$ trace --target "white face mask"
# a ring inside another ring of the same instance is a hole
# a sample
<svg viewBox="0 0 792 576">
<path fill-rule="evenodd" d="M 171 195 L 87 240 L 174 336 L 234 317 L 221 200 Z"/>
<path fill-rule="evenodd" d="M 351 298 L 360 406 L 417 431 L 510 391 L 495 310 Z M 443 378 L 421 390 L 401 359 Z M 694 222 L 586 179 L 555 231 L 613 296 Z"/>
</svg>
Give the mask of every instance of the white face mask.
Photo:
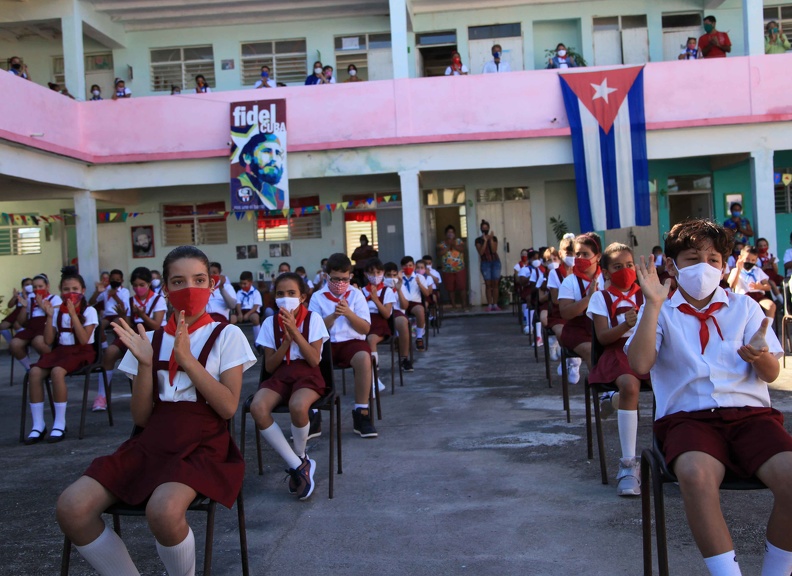
<svg viewBox="0 0 792 576">
<path fill-rule="evenodd" d="M 280 298 L 276 298 L 276 304 L 278 308 L 290 312 L 297 309 L 300 305 L 300 299 L 295 297 L 282 297 Z"/>
<path fill-rule="evenodd" d="M 562 58 L 566 56 L 567 52 L 566 50 L 562 49 L 563 50 L 558 50 L 557 55 Z"/>
<path fill-rule="evenodd" d="M 559 262 L 552 261 L 547 264 L 547 265 L 549 268 L 554 270 L 559 268 L 560 264 Z"/>
<path fill-rule="evenodd" d="M 357 75 L 357 71 L 353 69 L 349 71 L 349 75 L 353 77 Z"/>
<path fill-rule="evenodd" d="M 28 294 L 32 294 L 34 289 L 32 284 L 28 285 L 27 284 L 24 288 L 24 291 Z"/>
<path fill-rule="evenodd" d="M 151 284 L 152 287 L 157 288 L 160 286 L 161 282 L 161 280 L 157 278 L 153 278 L 155 279 L 152 279 Z"/>
<path fill-rule="evenodd" d="M 100 95 L 100 91 L 98 90 L 93 90 L 92 93 L 94 96 L 98 96 Z"/>
<path fill-rule="evenodd" d="M 392 278 L 385 278 L 383 281 L 385 285 L 386 286 L 392 288 L 394 284 L 394 279 Z"/>
<path fill-rule="evenodd" d="M 697 264 L 680 269 L 674 261 L 677 272 L 677 282 L 682 289 L 692 298 L 698 300 L 702 300 L 712 295 L 720 283 L 722 271 L 712 266 L 705 262 Z"/>
<path fill-rule="evenodd" d="M 537 259 L 533 260 L 530 263 L 532 267 L 537 268 L 541 265 L 541 260 Z"/>
<path fill-rule="evenodd" d="M 573 256 L 566 256 L 564 259 L 564 263 L 565 263 L 567 267 L 573 267 L 575 262 L 575 257 Z"/>
<path fill-rule="evenodd" d="M 384 273 L 379 275 L 366 275 L 366 277 L 370 284 L 374 286 L 375 287 L 379 286 L 383 281 L 384 277 Z"/>
<path fill-rule="evenodd" d="M 317 67 L 315 68 L 314 69 L 314 73 L 317 74 L 321 74 L 322 72 L 322 68 Z"/>
</svg>

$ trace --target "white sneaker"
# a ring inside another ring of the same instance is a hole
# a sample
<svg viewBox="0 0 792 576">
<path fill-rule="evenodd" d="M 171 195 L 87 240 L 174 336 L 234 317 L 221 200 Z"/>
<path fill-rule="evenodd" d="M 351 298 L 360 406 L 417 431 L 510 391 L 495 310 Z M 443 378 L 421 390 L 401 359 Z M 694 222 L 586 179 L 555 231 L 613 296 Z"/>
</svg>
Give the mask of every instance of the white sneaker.
<svg viewBox="0 0 792 576">
<path fill-rule="evenodd" d="M 641 494 L 641 486 L 640 463 L 639 458 L 636 457 L 632 458 L 620 458 L 619 471 L 617 475 L 617 495 L 625 497 L 638 496 Z"/>
<path fill-rule="evenodd" d="M 558 376 L 562 376 L 563 374 L 562 370 L 562 366 L 560 362 L 557 367 L 557 372 Z"/>
<path fill-rule="evenodd" d="M 569 358 L 567 361 L 567 368 L 568 374 L 567 379 L 569 384 L 577 384 L 580 379 L 580 358 Z"/>
<path fill-rule="evenodd" d="M 523 334 L 528 335 L 530 335 L 531 331 L 531 329 L 529 325 L 525 325 L 523 329 Z"/>
<path fill-rule="evenodd" d="M 603 420 L 607 419 L 610 416 L 616 411 L 612 401 L 612 398 L 615 392 L 611 391 L 602 394 L 599 400 L 600 404 L 600 415 Z"/>
<path fill-rule="evenodd" d="M 549 349 L 550 359 L 553 361 L 557 361 L 560 357 L 561 349 L 560 351 L 560 346 L 555 336 L 549 336 Z"/>
<path fill-rule="evenodd" d="M 385 391 L 386 389 L 386 387 L 378 377 L 377 381 L 378 387 L 378 391 L 381 392 Z"/>
</svg>

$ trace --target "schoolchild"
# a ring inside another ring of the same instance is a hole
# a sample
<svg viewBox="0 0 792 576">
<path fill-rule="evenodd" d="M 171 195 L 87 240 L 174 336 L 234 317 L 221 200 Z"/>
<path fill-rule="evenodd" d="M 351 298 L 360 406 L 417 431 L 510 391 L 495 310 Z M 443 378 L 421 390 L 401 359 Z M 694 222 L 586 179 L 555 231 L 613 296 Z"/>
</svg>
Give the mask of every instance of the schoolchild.
<svg viewBox="0 0 792 576">
<path fill-rule="evenodd" d="M 21 284 L 22 292 L 18 292 L 15 287 L 7 306 L 13 310 L 7 316 L 0 321 L 0 335 L 5 338 L 9 345 L 13 338 L 11 330 L 19 330 L 21 327 L 18 322 L 18 318 L 22 308 L 25 307 L 28 297 L 33 291 L 33 286 L 32 279 L 27 277 L 22 279 Z"/>
<path fill-rule="evenodd" d="M 157 270 L 151 270 L 152 279 L 151 284 L 151 289 L 158 294 L 160 294 L 162 286 L 162 278 L 161 273 Z"/>
<path fill-rule="evenodd" d="M 206 310 L 215 321 L 223 321 L 236 323 L 235 313 L 237 301 L 235 291 L 230 281 L 226 276 L 222 274 L 222 265 L 218 262 L 210 262 L 210 272 L 214 285 Z"/>
<path fill-rule="evenodd" d="M 306 286 L 308 301 L 315 289 L 315 285 L 307 276 L 306 269 L 302 266 L 298 266 L 295 270 L 295 272 L 303 281 Z M 307 307 L 307 300 L 305 304 Z"/>
<path fill-rule="evenodd" d="M 598 291 L 591 296 L 586 314 L 593 321 L 598 341 L 604 349 L 598 361 L 589 374 L 589 382 L 596 384 L 615 383 L 618 392 L 605 393 L 600 400 L 603 419 L 617 410 L 618 430 L 622 455 L 619 462 L 619 471 L 617 475 L 617 496 L 639 496 L 641 491 L 640 459 L 637 455 L 638 404 L 641 380 L 648 380 L 648 374 L 638 375 L 630 367 L 624 349 L 624 345 L 633 332 L 637 319 L 637 312 L 643 303 L 643 296 L 637 283 L 632 249 L 622 243 L 613 243 L 606 248 L 602 255 L 601 264 L 604 276 L 610 283 L 607 289 Z"/>
<path fill-rule="evenodd" d="M 56 514 L 61 528 L 89 564 L 102 576 L 130 576 L 139 574 L 121 538 L 102 521 L 101 513 L 117 500 L 134 505 L 145 503 L 148 525 L 155 538 L 158 553 L 169 575 L 195 574 L 195 540 L 185 512 L 198 493 L 227 507 L 232 506 L 242 485 L 245 465 L 226 425 L 238 408 L 243 372 L 257 361 L 239 327 L 213 321 L 205 311 L 212 286 L 207 256 L 195 247 L 183 246 L 170 251 L 163 264 L 163 292 L 176 312 L 164 327 L 148 333 L 140 323 L 135 330 L 122 321 L 113 322 L 113 329 L 129 350 L 118 368 L 133 377 L 131 407 L 134 424 L 143 430 L 122 444 L 114 454 L 95 459 L 83 475 L 59 497 Z"/>
<path fill-rule="evenodd" d="M 129 307 L 130 295 L 129 290 L 123 286 L 124 279 L 124 275 L 122 271 L 118 269 L 112 269 L 110 273 L 109 285 L 100 293 L 95 292 L 88 304 L 97 305 L 97 309 L 101 311 L 102 336 L 103 348 L 107 348 L 104 331 L 110 327 L 110 323 L 118 317 L 127 318 L 132 314 Z"/>
<path fill-rule="evenodd" d="M 371 354 L 378 367 L 379 363 L 377 345 L 385 339 L 392 335 L 389 325 L 389 320 L 393 312 L 393 306 L 397 300 L 397 296 L 394 290 L 385 284 L 384 271 L 384 265 L 377 257 L 366 261 L 364 272 L 368 284 L 362 290 L 367 303 L 371 318 L 371 328 L 367 337 L 367 341 L 371 350 Z M 386 387 L 378 380 L 378 391 L 383 391 Z"/>
<path fill-rule="evenodd" d="M 767 383 L 775 381 L 781 371 L 778 360 L 784 353 L 760 306 L 748 296 L 725 292 L 719 285 L 733 240 L 732 232 L 713 222 L 699 218 L 674 225 L 665 239 L 666 271 L 677 279 L 678 291 L 669 299 L 669 283 L 660 284 L 655 267 L 638 265 L 638 277 L 645 300 L 634 334 L 625 345 L 631 367 L 638 373 L 650 372 L 656 403 L 654 432 L 668 464 L 677 478 L 690 529 L 711 576 L 733 576 L 741 574 L 729 532 L 720 507 L 719 486 L 727 473 L 736 478 L 758 477 L 773 493 L 775 501 L 767 526 L 762 576 L 788 576 L 792 570 L 792 533 L 789 529 L 792 512 L 792 493 L 789 480 L 792 475 L 792 438 L 784 427 L 782 415 L 771 406 Z"/>
<path fill-rule="evenodd" d="M 311 405 L 328 392 L 319 367 L 323 345 L 329 336 L 321 315 L 307 310 L 304 305 L 307 295 L 307 286 L 296 273 L 286 272 L 275 278 L 273 289 L 279 313 L 264 320 L 256 345 L 263 348 L 265 367 L 270 377 L 261 383 L 251 405 L 251 413 L 259 428 L 261 437 L 284 459 L 290 477 L 289 492 L 305 501 L 313 493 L 316 462 L 307 456 L 306 447 L 309 436 Z M 288 443 L 272 414 L 273 410 L 281 404 L 289 404 L 293 449 Z"/>
<path fill-rule="evenodd" d="M 779 274 L 778 267 L 778 258 L 769 251 L 769 244 L 766 238 L 758 238 L 756 242 L 757 256 L 758 254 L 757 266 L 763 270 L 768 276 L 770 285 L 772 289 L 773 299 L 779 302 L 780 305 L 783 305 L 783 299 L 781 295 L 779 287 L 783 282 L 783 277 Z"/>
<path fill-rule="evenodd" d="M 58 443 L 66 436 L 66 426 L 67 388 L 65 378 L 67 374 L 89 364 L 95 360 L 96 354 L 93 346 L 94 330 L 98 323 L 98 316 L 95 309 L 87 304 L 84 297 L 85 283 L 75 267 L 69 266 L 63 269 L 60 284 L 62 302 L 56 309 L 49 300 L 43 299 L 40 304 L 46 319 L 44 339 L 47 346 L 51 346 L 57 341 L 57 345 L 49 352 L 42 355 L 38 362 L 31 367 L 29 384 L 31 413 L 33 422 L 31 432 L 25 441 L 28 445 L 40 442 L 45 436 L 47 430 L 44 421 L 44 378 L 51 377 L 55 412 L 54 421 L 47 442 Z"/>
<path fill-rule="evenodd" d="M 399 273 L 398 266 L 393 262 L 389 262 L 384 264 L 384 285 L 392 289 L 396 297 L 396 301 L 392 304 L 392 313 L 394 320 L 394 326 L 398 340 L 400 359 L 402 366 L 402 371 L 407 372 L 413 372 L 414 368 L 410 359 L 411 333 L 408 319 L 404 311 L 409 304 L 401 288 L 403 283 Z"/>
<path fill-rule="evenodd" d="M 350 259 L 342 253 L 337 253 L 330 256 L 327 263 L 328 283 L 311 298 L 308 310 L 322 317 L 330 335 L 334 365 L 340 367 L 353 369 L 355 384 L 355 402 L 352 414 L 354 432 L 364 438 L 374 438 L 378 435 L 370 419 L 369 398 L 372 380 L 371 351 L 366 341 L 366 337 L 370 330 L 371 320 L 368 306 L 361 291 L 351 286 L 352 266 Z"/>
<path fill-rule="evenodd" d="M 240 275 L 240 289 L 236 295 L 236 318 L 237 322 L 250 322 L 253 328 L 254 342 L 257 338 L 260 330 L 260 309 L 263 303 L 261 293 L 253 284 L 253 274 L 249 271 L 243 271 Z"/>
<path fill-rule="evenodd" d="M 439 271 L 434 268 L 433 263 L 433 259 L 431 255 L 424 255 L 422 258 L 426 266 L 427 270 L 432 277 L 436 286 L 436 291 L 439 291 L 439 288 L 442 283 L 442 277 Z"/>
<path fill-rule="evenodd" d="M 592 331 L 590 322 L 585 313 L 592 295 L 601 289 L 607 288 L 600 269 L 601 248 L 599 236 L 590 232 L 575 237 L 575 258 L 572 274 L 565 278 L 559 290 L 558 298 L 560 314 L 566 321 L 559 341 L 562 346 L 574 351 L 580 358 L 576 359 L 587 363 L 590 372 L 591 368 L 590 362 Z M 569 367 L 568 380 L 571 384 L 579 382 L 579 361 Z"/>
<path fill-rule="evenodd" d="M 749 246 L 744 248 L 737 260 L 734 268 L 728 276 L 728 285 L 734 293 L 746 295 L 759 303 L 767 316 L 772 321 L 775 317 L 776 305 L 769 295 L 771 288 L 768 275 L 757 265 L 758 259 L 758 250 Z"/>
<path fill-rule="evenodd" d="M 407 302 L 404 312 L 407 316 L 412 315 L 416 318 L 416 349 L 420 351 L 425 351 L 424 335 L 426 324 L 426 316 L 425 309 L 422 303 L 423 298 L 431 294 L 431 289 L 427 287 L 423 277 L 415 274 L 415 262 L 411 256 L 406 256 L 401 259 L 402 271 L 400 275 L 401 283 L 401 290 Z"/>
<path fill-rule="evenodd" d="M 557 361 L 560 357 L 560 346 L 559 341 L 563 327 L 566 322 L 560 315 L 558 300 L 559 290 L 564 279 L 571 274 L 574 266 L 574 241 L 575 235 L 571 233 L 566 233 L 560 242 L 558 252 L 560 263 L 558 267 L 549 271 L 547 281 L 545 285 L 549 295 L 549 303 L 547 321 L 547 327 L 551 332 L 549 353 L 552 361 Z M 579 363 L 579 359 L 569 358 L 567 362 L 568 373 L 572 366 Z M 561 367 L 559 363 L 558 372 L 561 375 Z"/>
<path fill-rule="evenodd" d="M 535 322 L 535 311 L 533 307 L 538 297 L 538 287 L 543 284 L 543 275 L 540 269 L 541 263 L 541 258 L 539 253 L 533 249 L 529 249 L 527 253 L 528 265 L 521 268 L 517 274 L 517 281 L 520 288 L 520 294 L 522 303 L 523 323 L 524 324 L 523 331 L 525 335 L 531 333 L 531 327 Z"/>
<path fill-rule="evenodd" d="M 320 262 L 320 269 L 316 273 L 315 277 L 313 281 L 314 285 L 317 290 L 325 287 L 327 283 L 329 277 L 326 268 L 328 258 L 323 258 Z"/>
<path fill-rule="evenodd" d="M 51 349 L 50 345 L 45 342 L 44 333 L 47 322 L 46 312 L 44 308 L 45 302 L 55 308 L 59 307 L 63 303 L 59 295 L 50 294 L 48 277 L 43 273 L 34 277 L 32 283 L 33 289 L 32 293 L 26 292 L 27 297 L 19 302 L 23 305 L 16 320 L 23 328 L 14 335 L 10 344 L 11 355 L 18 360 L 25 370 L 29 371 L 31 366 L 28 354 L 28 349 L 31 345 L 40 356 L 48 353 Z"/>
</svg>

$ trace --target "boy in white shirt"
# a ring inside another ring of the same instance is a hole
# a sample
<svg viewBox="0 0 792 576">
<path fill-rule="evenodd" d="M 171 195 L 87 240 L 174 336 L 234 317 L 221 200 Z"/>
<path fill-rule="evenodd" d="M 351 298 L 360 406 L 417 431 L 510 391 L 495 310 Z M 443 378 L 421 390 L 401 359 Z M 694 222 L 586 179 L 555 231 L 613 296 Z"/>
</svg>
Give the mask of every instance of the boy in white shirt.
<svg viewBox="0 0 792 576">
<path fill-rule="evenodd" d="M 366 300 L 361 291 L 349 285 L 352 275 L 352 265 L 350 259 L 342 253 L 335 253 L 328 258 L 326 270 L 329 278 L 327 285 L 315 293 L 309 304 L 309 311 L 318 313 L 323 318 L 330 335 L 334 364 L 340 368 L 353 368 L 355 383 L 355 405 L 352 413 L 354 432 L 364 438 L 377 438 L 377 432 L 373 425 L 369 405 L 372 380 L 371 350 L 365 339 L 371 328 L 371 317 Z"/>
<path fill-rule="evenodd" d="M 728 285 L 735 294 L 745 294 L 760 304 L 768 318 L 775 319 L 776 303 L 767 295 L 771 288 L 769 277 L 757 264 L 758 258 L 758 249 L 751 247 L 745 247 L 740 254 L 734 267 L 728 277 Z"/>
<path fill-rule="evenodd" d="M 732 244 L 732 233 L 712 221 L 697 219 L 675 225 L 667 235 L 665 247 L 667 273 L 676 278 L 679 288 L 669 300 L 670 281 L 660 284 L 655 267 L 642 261 L 637 272 L 645 300 L 634 333 L 625 346 L 631 368 L 639 373 L 650 372 L 657 406 L 654 433 L 662 447 L 665 459 L 677 477 L 691 531 L 711 576 L 732 576 L 741 574 L 719 500 L 719 487 L 728 470 L 737 477 L 757 477 L 775 494 L 775 504 L 767 526 L 763 576 L 788 576 L 792 570 L 792 494 L 789 479 L 792 475 L 792 438 L 783 426 L 783 416 L 771 407 L 767 383 L 776 380 L 780 371 L 778 359 L 784 353 L 761 308 L 748 297 L 724 291 L 719 285 Z"/>
<path fill-rule="evenodd" d="M 393 312 L 393 307 L 397 300 L 396 292 L 385 284 L 383 263 L 377 258 L 373 258 L 367 261 L 364 273 L 368 283 L 362 290 L 368 306 L 371 318 L 371 328 L 368 334 L 367 339 L 374 362 L 379 366 L 378 359 L 377 345 L 385 339 L 392 336 L 389 321 Z M 383 391 L 385 387 L 381 382 L 377 381 L 379 391 Z"/>
<path fill-rule="evenodd" d="M 306 271 L 303 266 L 299 266 L 295 269 L 295 273 L 299 275 L 305 284 L 307 288 L 307 296 L 310 301 L 311 294 L 315 291 L 315 286 L 313 282 L 309 279 L 308 279 Z"/>
<path fill-rule="evenodd" d="M 259 311 L 263 304 L 261 294 L 257 288 L 253 286 L 253 274 L 249 271 L 243 271 L 240 275 L 240 289 L 236 295 L 236 322 L 231 323 L 243 322 L 247 321 L 251 323 L 253 328 L 254 341 L 258 338 L 261 323 Z"/>
<path fill-rule="evenodd" d="M 406 315 L 413 315 L 416 319 L 416 349 L 420 351 L 425 351 L 424 337 L 426 321 L 425 309 L 422 302 L 424 297 L 428 297 L 432 293 L 431 289 L 427 287 L 424 277 L 415 273 L 415 262 L 411 256 L 406 256 L 401 259 L 402 273 L 400 277 L 402 281 L 401 291 L 407 301 L 407 305 L 404 311 Z"/>
<path fill-rule="evenodd" d="M 101 318 L 102 329 L 101 332 L 103 342 L 102 347 L 107 349 L 108 345 L 106 341 L 104 331 L 107 330 L 111 322 L 122 316 L 126 321 L 132 313 L 129 304 L 130 298 L 130 294 L 129 290 L 123 287 L 124 275 L 122 271 L 118 269 L 113 269 L 110 273 L 110 283 L 102 293 L 96 298 L 95 302 L 98 306 L 98 309 L 102 311 Z"/>
<path fill-rule="evenodd" d="M 385 285 L 392 289 L 396 298 L 392 307 L 393 323 L 399 339 L 399 349 L 402 367 L 402 372 L 413 372 L 414 368 L 410 359 L 411 334 L 408 319 L 404 312 L 408 304 L 403 292 L 401 290 L 403 283 L 400 277 L 397 265 L 393 262 L 387 262 L 384 266 L 384 281 Z"/>
<path fill-rule="evenodd" d="M 214 283 L 214 287 L 206 307 L 206 311 L 217 321 L 236 323 L 236 316 L 234 316 L 237 302 L 236 294 L 228 278 L 222 274 L 222 268 L 220 262 L 211 262 L 209 268 L 211 277 Z"/>
</svg>

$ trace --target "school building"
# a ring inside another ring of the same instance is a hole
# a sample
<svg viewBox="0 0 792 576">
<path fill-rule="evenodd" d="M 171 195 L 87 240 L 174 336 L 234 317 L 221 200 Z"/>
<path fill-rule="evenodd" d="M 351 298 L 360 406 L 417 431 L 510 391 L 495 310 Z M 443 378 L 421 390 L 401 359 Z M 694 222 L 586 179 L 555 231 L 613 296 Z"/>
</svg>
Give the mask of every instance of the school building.
<svg viewBox="0 0 792 576">
<path fill-rule="evenodd" d="M 792 125 L 792 54 L 764 55 L 764 24 L 773 18 L 792 33 L 792 1 L 756 0 L 553 0 L 318 0 L 314 2 L 147 0 L 0 0 L 0 63 L 19 55 L 33 82 L 0 72 L 0 294 L 8 295 L 21 278 L 44 271 L 56 278 L 59 267 L 76 259 L 89 284 L 106 268 L 158 267 L 172 245 L 196 243 L 235 280 L 243 269 L 268 277 L 282 260 L 305 267 L 312 277 L 322 257 L 338 250 L 351 254 L 363 232 L 373 241 L 385 261 L 434 253 L 446 225 L 453 224 L 468 242 L 467 258 L 472 302 L 481 302 L 482 288 L 474 242 L 482 217 L 498 237 L 506 275 L 524 247 L 557 244 L 554 223 L 579 231 L 570 134 L 557 71 L 544 69 L 551 51 L 561 41 L 590 67 L 644 64 L 651 189 L 652 226 L 607 231 L 606 242 L 620 240 L 647 254 L 673 223 L 691 215 L 727 219 L 729 201 L 739 200 L 758 235 L 768 237 L 773 253 L 784 253 L 792 226 L 792 194 L 779 175 L 792 172 L 792 146 L 787 131 Z M 229 212 L 229 103 L 285 98 L 288 117 L 288 167 L 292 214 L 282 218 Z M 729 33 L 734 48 L 726 59 L 690 61 L 676 59 L 689 36 L 700 37 L 705 15 L 716 15 L 718 30 Z M 303 86 L 315 60 L 334 66 L 337 85 Z M 496 42 L 513 72 L 502 74 L 481 74 Z M 471 73 L 466 76 L 443 76 L 455 50 Z M 263 63 L 282 87 L 253 90 Z M 111 101 L 114 78 L 124 80 L 133 97 Z M 203 73 L 213 92 L 195 94 L 194 76 Z M 64 85 L 76 100 L 47 89 L 49 81 Z M 355 64 L 362 82 L 346 83 L 348 64 Z M 101 86 L 104 101 L 87 101 L 93 84 Z"/>
</svg>

